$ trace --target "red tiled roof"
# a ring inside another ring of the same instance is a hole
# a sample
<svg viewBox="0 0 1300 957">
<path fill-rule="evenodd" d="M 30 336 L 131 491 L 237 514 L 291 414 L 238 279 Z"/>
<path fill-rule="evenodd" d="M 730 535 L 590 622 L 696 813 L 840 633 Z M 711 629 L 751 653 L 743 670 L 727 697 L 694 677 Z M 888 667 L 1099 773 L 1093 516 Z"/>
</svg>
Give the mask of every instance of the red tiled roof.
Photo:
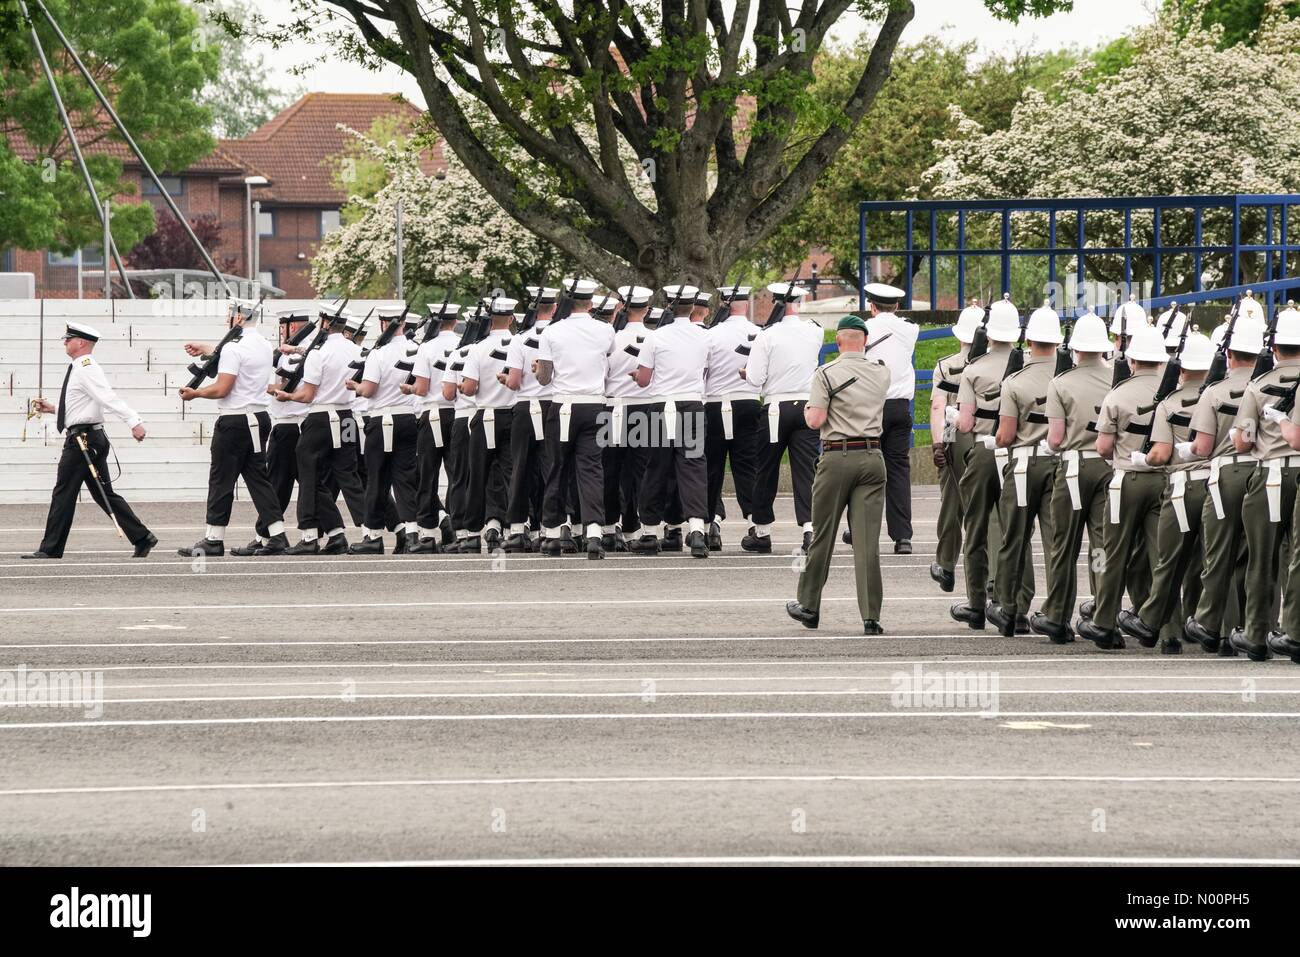
<svg viewBox="0 0 1300 957">
<path fill-rule="evenodd" d="M 227 175 L 244 173 L 245 164 L 218 146 L 211 152 L 190 165 L 184 172 Z M 87 154 L 112 156 L 120 160 L 124 168 L 139 170 L 143 168 L 127 145 L 123 142 L 107 137 L 91 143 L 82 143 L 83 152 Z M 30 162 L 44 158 L 44 150 L 38 149 L 27 140 L 21 131 L 11 131 L 7 133 L 10 148 L 18 158 Z M 65 138 L 59 145 L 60 153 L 71 156 L 71 150 Z M 159 173 L 175 171 L 158 169 Z"/>
</svg>

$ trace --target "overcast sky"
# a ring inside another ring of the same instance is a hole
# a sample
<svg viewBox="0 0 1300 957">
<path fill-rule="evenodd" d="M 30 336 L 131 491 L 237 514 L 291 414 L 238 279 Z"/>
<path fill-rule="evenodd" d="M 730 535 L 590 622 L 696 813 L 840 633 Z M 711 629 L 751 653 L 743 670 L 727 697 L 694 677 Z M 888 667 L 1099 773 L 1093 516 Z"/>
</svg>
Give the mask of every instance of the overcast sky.
<svg viewBox="0 0 1300 957">
<path fill-rule="evenodd" d="M 941 33 L 956 41 L 974 40 L 989 53 L 1019 48 L 1054 49 L 1066 46 L 1096 46 L 1151 20 L 1152 16 L 1143 0 L 1077 0 L 1074 11 L 1015 25 L 996 20 L 979 0 L 916 0 L 917 16 L 904 34 L 904 43 L 917 43 L 928 34 Z M 302 78 L 289 75 L 292 67 L 318 61 L 327 51 L 323 44 L 304 44 L 294 49 L 278 51 L 267 56 L 286 85 L 301 84 L 309 90 L 328 92 L 402 92 L 419 105 L 424 103 L 411 77 L 395 69 L 375 73 L 356 66 L 334 62 L 313 66 Z M 832 33 L 838 40 L 850 40 L 866 27 L 861 20 L 846 16 Z M 289 4 L 283 0 L 264 0 L 257 5 L 269 16 L 285 15 Z"/>
</svg>

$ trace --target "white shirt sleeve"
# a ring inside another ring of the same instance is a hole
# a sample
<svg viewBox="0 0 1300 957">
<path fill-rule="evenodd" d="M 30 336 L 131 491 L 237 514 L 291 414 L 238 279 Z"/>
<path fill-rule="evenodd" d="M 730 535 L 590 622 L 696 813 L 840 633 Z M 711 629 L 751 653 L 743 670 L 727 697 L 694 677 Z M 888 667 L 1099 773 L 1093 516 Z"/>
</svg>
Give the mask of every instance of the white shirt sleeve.
<svg viewBox="0 0 1300 957">
<path fill-rule="evenodd" d="M 323 357 L 321 349 L 315 349 L 308 353 L 304 360 L 304 364 L 302 381 L 311 385 L 320 386 L 323 375 Z"/>
<path fill-rule="evenodd" d="M 420 348 L 417 353 L 413 363 L 413 367 L 412 372 L 415 377 L 434 380 L 431 358 L 432 349 Z"/>
<path fill-rule="evenodd" d="M 381 361 L 382 357 L 379 350 L 372 350 L 367 357 L 364 364 L 363 373 L 363 381 L 369 382 L 378 385 L 382 376 Z"/>
<path fill-rule="evenodd" d="M 464 379 L 472 379 L 476 381 L 480 380 L 480 357 L 483 350 L 479 345 L 476 345 L 469 350 L 469 354 L 465 361 L 461 374 Z"/>
<path fill-rule="evenodd" d="M 241 362 L 241 356 L 238 349 L 234 347 L 233 341 L 221 350 L 217 371 L 218 375 L 222 374 L 237 375 Z"/>
<path fill-rule="evenodd" d="M 507 349 L 507 357 L 505 365 L 506 370 L 516 369 L 521 371 L 525 370 L 524 357 L 524 341 L 527 336 L 526 332 L 513 337 Z"/>
<path fill-rule="evenodd" d="M 101 367 L 95 362 L 82 368 L 81 373 L 86 379 L 86 385 L 103 408 L 111 412 L 125 423 L 130 429 L 142 423 L 141 417 L 116 395 Z"/>
<path fill-rule="evenodd" d="M 765 333 L 760 331 L 751 345 L 751 351 L 746 368 L 746 380 L 751 384 L 761 389 L 766 383 L 768 375 L 769 348 L 768 343 L 774 332 Z"/>
<path fill-rule="evenodd" d="M 552 337 L 544 335 L 539 337 L 538 360 L 554 363 L 554 357 L 552 347 Z"/>
<path fill-rule="evenodd" d="M 638 365 L 650 369 L 654 369 L 656 357 L 656 336 L 653 331 L 647 334 L 639 349 Z"/>
</svg>

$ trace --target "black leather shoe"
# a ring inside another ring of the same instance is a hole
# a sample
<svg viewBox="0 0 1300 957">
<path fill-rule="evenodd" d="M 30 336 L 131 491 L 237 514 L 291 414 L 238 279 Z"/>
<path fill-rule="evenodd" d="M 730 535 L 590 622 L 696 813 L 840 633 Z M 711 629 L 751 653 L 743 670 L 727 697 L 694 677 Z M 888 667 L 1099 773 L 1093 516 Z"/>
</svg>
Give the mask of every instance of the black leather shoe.
<svg viewBox="0 0 1300 957">
<path fill-rule="evenodd" d="M 1117 616 L 1117 624 L 1124 633 L 1138 640 L 1144 648 L 1155 648 L 1158 641 L 1158 634 L 1150 629 L 1132 609 L 1122 609 Z"/>
<path fill-rule="evenodd" d="M 133 558 L 144 558 L 148 556 L 150 552 L 158 543 L 158 539 L 152 533 L 148 533 L 146 537 L 134 545 Z"/>
<path fill-rule="evenodd" d="M 1082 618 L 1075 624 L 1075 629 L 1080 636 L 1091 641 L 1099 648 L 1105 650 L 1112 650 L 1124 647 L 1122 637 L 1118 631 L 1112 630 L 1108 631 L 1102 628 L 1091 619 Z"/>
<path fill-rule="evenodd" d="M 667 529 L 662 539 L 661 550 L 665 552 L 682 552 L 684 549 L 684 540 L 681 528 Z"/>
<path fill-rule="evenodd" d="M 577 542 L 575 542 L 571 527 L 567 525 L 563 525 L 561 531 L 560 541 L 562 553 L 569 554 L 576 554 L 578 550 Z"/>
<path fill-rule="evenodd" d="M 489 553 L 496 550 L 502 546 L 502 536 L 501 531 L 495 528 L 489 528 L 484 532 L 483 539 L 483 543 Z"/>
<path fill-rule="evenodd" d="M 895 542 L 894 547 L 894 553 L 901 555 L 909 555 L 913 554 L 912 542 L 908 539 L 903 539 Z"/>
<path fill-rule="evenodd" d="M 409 550 L 409 543 L 405 531 L 397 530 L 393 552 L 394 555 L 399 555 L 406 554 Z"/>
<path fill-rule="evenodd" d="M 286 550 L 285 554 L 293 556 L 302 555 L 314 555 L 319 553 L 320 549 L 319 542 L 316 538 L 310 541 L 301 541 L 290 547 Z"/>
<path fill-rule="evenodd" d="M 526 534 L 521 533 L 517 533 L 510 536 L 505 541 L 502 547 L 503 551 L 508 554 L 521 553 L 528 553 L 531 549 L 531 544 Z"/>
<path fill-rule="evenodd" d="M 414 548 L 418 546 L 420 542 L 419 532 L 407 532 L 404 537 L 404 546 L 402 553 L 406 554 L 413 553 Z"/>
<path fill-rule="evenodd" d="M 1182 653 L 1183 649 L 1183 643 L 1178 637 L 1172 637 L 1159 640 L 1160 653 L 1164 655 L 1178 655 Z"/>
<path fill-rule="evenodd" d="M 1029 618 L 1029 624 L 1032 631 L 1046 637 L 1054 644 L 1067 644 L 1074 642 L 1074 636 L 1068 627 L 1048 619 L 1042 612 L 1036 612 Z"/>
<path fill-rule="evenodd" d="M 541 543 L 539 547 L 539 553 L 551 557 L 557 557 L 563 555 L 563 546 L 560 539 L 552 538 L 546 538 Z"/>
<path fill-rule="evenodd" d="M 1083 619 L 1091 619 L 1094 615 L 1096 603 L 1094 599 L 1089 599 L 1080 604 L 1078 611 L 1079 617 Z"/>
<path fill-rule="evenodd" d="M 320 554 L 325 555 L 340 555 L 345 554 L 349 551 L 349 546 L 346 538 L 343 532 L 339 534 L 329 537 L 320 550 Z"/>
<path fill-rule="evenodd" d="M 1220 658 L 1237 657 L 1239 652 L 1230 639 L 1235 635 L 1244 638 L 1244 633 L 1239 629 L 1233 629 L 1228 638 L 1221 640 L 1217 653 Z"/>
<path fill-rule="evenodd" d="M 659 537 L 651 535 L 644 535 L 629 542 L 629 551 L 635 554 L 652 555 L 659 555 L 661 550 Z"/>
<path fill-rule="evenodd" d="M 1272 656 L 1268 644 L 1256 645 L 1248 641 L 1244 632 L 1240 630 L 1234 630 L 1229 639 L 1233 648 L 1239 652 L 1246 655 L 1251 661 L 1262 662 L 1269 660 Z"/>
<path fill-rule="evenodd" d="M 248 545 L 233 547 L 230 551 L 230 555 L 238 557 L 246 557 L 255 556 L 261 544 L 260 540 L 255 538 Z"/>
<path fill-rule="evenodd" d="M 593 537 L 589 537 L 586 543 L 586 556 L 588 560 L 603 560 L 605 557 L 605 550 L 603 547 L 601 538 Z"/>
<path fill-rule="evenodd" d="M 478 536 L 472 535 L 460 541 L 459 554 L 482 554 L 482 539 Z"/>
<path fill-rule="evenodd" d="M 715 522 L 710 524 L 707 537 L 708 545 L 710 551 L 722 551 L 722 546 L 721 526 Z"/>
<path fill-rule="evenodd" d="M 259 543 L 257 550 L 254 554 L 258 557 L 275 556 L 285 554 L 289 548 L 289 543 L 286 534 L 282 532 L 278 535 L 272 536 L 264 543 Z"/>
<path fill-rule="evenodd" d="M 813 539 L 813 532 L 804 532 L 802 537 L 801 552 L 804 555 L 809 555 Z"/>
<path fill-rule="evenodd" d="M 787 614 L 793 619 L 799 622 L 809 629 L 817 629 L 819 625 L 819 612 L 813 612 L 803 607 L 796 601 L 788 601 L 786 605 Z"/>
<path fill-rule="evenodd" d="M 439 524 L 439 530 L 442 538 L 441 545 L 445 548 L 456 543 L 456 538 L 455 531 L 449 516 L 442 518 Z"/>
<path fill-rule="evenodd" d="M 22 554 L 21 558 L 25 560 L 61 560 L 62 556 L 55 556 L 38 550 L 31 553 Z"/>
<path fill-rule="evenodd" d="M 708 559 L 710 552 L 705 533 L 700 531 L 693 531 L 687 537 L 687 543 L 690 549 L 691 557 L 698 559 Z"/>
<path fill-rule="evenodd" d="M 885 634 L 884 630 L 878 621 L 869 619 L 863 620 L 864 634 L 870 636 Z"/>
<path fill-rule="evenodd" d="M 1003 637 L 1013 637 L 1015 632 L 1015 616 L 1009 613 L 999 604 L 995 602 L 987 605 L 984 612 L 987 621 L 995 626 Z"/>
<path fill-rule="evenodd" d="M 1015 635 L 1027 635 L 1031 633 L 1028 617 L 1022 614 L 1016 616 L 1015 627 Z"/>
<path fill-rule="evenodd" d="M 418 532 L 417 535 L 418 541 L 407 549 L 410 554 L 435 554 L 439 551 L 437 539 L 431 537 L 427 538 L 418 538 Z"/>
<path fill-rule="evenodd" d="M 601 548 L 608 552 L 617 550 L 617 545 L 616 534 L 603 534 L 600 539 Z"/>
<path fill-rule="evenodd" d="M 752 526 L 750 530 L 743 538 L 741 544 L 742 550 L 753 553 L 768 554 L 772 553 L 772 544 L 770 536 L 758 536 Z"/>
<path fill-rule="evenodd" d="M 929 571 L 930 577 L 940 586 L 941 590 L 947 593 L 951 593 L 954 589 L 955 585 L 955 576 L 954 572 L 944 569 L 939 563 L 931 563 Z"/>
<path fill-rule="evenodd" d="M 1194 617 L 1189 617 L 1184 624 L 1184 635 L 1197 643 L 1208 653 L 1215 653 L 1220 649 L 1222 638 L 1210 632 L 1206 628 L 1196 621 Z"/>
<path fill-rule="evenodd" d="M 621 530 L 614 535 L 615 541 L 614 552 L 629 552 L 629 541 Z"/>
<path fill-rule="evenodd" d="M 967 623 L 972 630 L 981 630 L 985 629 L 986 614 L 984 609 L 974 609 L 964 602 L 950 606 L 950 615 L 955 621 Z"/>
<path fill-rule="evenodd" d="M 1287 657 L 1296 662 L 1300 663 L 1300 643 L 1293 640 L 1285 632 L 1275 631 L 1269 634 L 1267 644 L 1270 650 L 1279 656 Z"/>
<path fill-rule="evenodd" d="M 364 538 L 360 542 L 350 545 L 347 549 L 347 554 L 352 555 L 383 555 L 385 550 L 384 543 L 382 538 Z"/>
<path fill-rule="evenodd" d="M 198 557 L 202 556 L 215 557 L 223 556 L 225 551 L 223 542 L 205 539 L 188 548 L 179 548 L 176 553 L 183 557 Z"/>
<path fill-rule="evenodd" d="M 852 536 L 851 529 L 847 528 L 842 533 L 841 538 L 842 542 L 847 545 L 852 545 Z"/>
</svg>

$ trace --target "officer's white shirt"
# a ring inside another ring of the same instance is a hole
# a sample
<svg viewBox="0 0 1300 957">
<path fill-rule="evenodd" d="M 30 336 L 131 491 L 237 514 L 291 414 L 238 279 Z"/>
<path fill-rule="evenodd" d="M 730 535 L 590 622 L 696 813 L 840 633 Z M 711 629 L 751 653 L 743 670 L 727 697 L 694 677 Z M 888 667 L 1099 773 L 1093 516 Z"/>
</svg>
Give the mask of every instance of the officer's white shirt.
<svg viewBox="0 0 1300 957">
<path fill-rule="evenodd" d="M 471 412 L 477 408 L 477 402 L 476 397 L 467 396 L 459 390 L 459 385 L 464 377 L 463 369 L 471 347 L 468 346 L 462 349 L 453 350 L 447 360 L 447 369 L 443 375 L 442 382 L 456 384 L 457 390 L 454 405 L 459 417 L 463 417 L 463 413 Z"/>
<path fill-rule="evenodd" d="M 115 394 L 102 368 L 91 354 L 72 360 L 64 401 L 65 426 L 100 424 L 104 422 L 105 412 L 110 412 L 131 428 L 142 423 L 142 418 Z"/>
<path fill-rule="evenodd" d="M 575 312 L 560 322 L 551 322 L 541 340 L 537 358 L 553 363 L 554 375 L 551 385 L 555 396 L 604 396 L 608 358 L 613 351 L 615 334 L 611 325 L 595 319 L 586 312 Z"/>
<path fill-rule="evenodd" d="M 641 388 L 630 375 L 640 364 L 640 353 L 646 338 L 650 333 L 642 322 L 629 322 L 625 328 L 615 333 L 614 349 L 609 358 L 606 382 L 606 396 L 612 398 L 649 401 L 653 394 L 649 388 Z"/>
<path fill-rule="evenodd" d="M 307 354 L 303 377 L 305 383 L 318 386 L 313 405 L 330 405 L 346 408 L 350 408 L 354 394 L 345 388 L 344 383 L 354 372 L 348 366 L 359 355 L 359 348 L 344 338 L 342 333 L 330 333 L 323 345 Z"/>
<path fill-rule="evenodd" d="M 868 346 L 888 335 L 890 339 L 871 349 L 870 357 L 884 362 L 891 372 L 891 385 L 885 399 L 913 399 L 915 391 L 914 353 L 919 333 L 919 326 L 892 313 L 882 313 L 867 320 Z"/>
<path fill-rule="evenodd" d="M 533 361 L 538 357 L 543 332 L 549 326 L 550 320 L 536 322 L 532 328 L 514 336 L 509 346 L 506 370 L 519 369 L 521 372 L 521 388 L 514 393 L 515 401 L 548 398 L 553 394 L 553 386 L 549 384 L 544 385 L 538 381 L 532 370 Z"/>
<path fill-rule="evenodd" d="M 511 408 L 517 400 L 516 393 L 498 381 L 496 373 L 504 371 L 507 365 L 507 358 L 494 358 L 492 352 L 504 357 L 515 339 L 508 330 L 492 331 L 487 338 L 471 347 L 463 371 L 463 378 L 478 380 L 478 390 L 475 397 L 478 408 Z"/>
<path fill-rule="evenodd" d="M 400 387 L 405 382 L 407 374 L 396 367 L 396 363 L 405 358 L 407 341 L 399 336 L 380 349 L 373 349 L 366 358 L 362 381 L 374 383 L 377 387 L 375 393 L 366 400 L 372 409 L 386 409 L 396 407 L 410 407 L 408 397 L 402 394 Z"/>
<path fill-rule="evenodd" d="M 647 391 L 654 397 L 679 397 L 703 399 L 704 375 L 709 353 L 709 340 L 703 327 L 679 316 L 667 325 L 661 325 L 648 334 L 640 350 L 639 364 L 654 371 Z"/>
<path fill-rule="evenodd" d="M 795 315 L 787 315 L 774 328 L 761 330 L 753 343 L 750 357 L 746 366 L 746 379 L 765 396 L 808 393 L 812 377 L 819 365 L 819 358 L 824 339 L 822 328 L 818 324 Z"/>
<path fill-rule="evenodd" d="M 746 367 L 750 358 L 735 351 L 738 347 L 750 345 L 750 339 L 760 331 L 744 314 L 731 316 L 707 331 L 709 346 L 705 391 L 707 397 L 720 397 L 737 394 L 747 394 L 757 398 L 761 389 L 740 376 L 740 370 Z"/>
<path fill-rule="evenodd" d="M 271 402 L 267 390 L 274 367 L 274 351 L 270 344 L 255 327 L 244 327 L 238 340 L 228 343 L 222 348 L 218 366 L 218 374 L 227 374 L 236 376 L 234 386 L 228 395 L 216 400 L 218 411 L 243 409 L 250 406 L 265 408 Z"/>
<path fill-rule="evenodd" d="M 448 357 L 457 347 L 460 337 L 452 330 L 446 330 L 420 345 L 415 358 L 413 372 L 416 377 L 427 378 L 430 382 L 428 393 L 423 399 L 424 408 L 451 408 L 455 404 L 442 398 L 441 384 L 448 365 Z"/>
</svg>

